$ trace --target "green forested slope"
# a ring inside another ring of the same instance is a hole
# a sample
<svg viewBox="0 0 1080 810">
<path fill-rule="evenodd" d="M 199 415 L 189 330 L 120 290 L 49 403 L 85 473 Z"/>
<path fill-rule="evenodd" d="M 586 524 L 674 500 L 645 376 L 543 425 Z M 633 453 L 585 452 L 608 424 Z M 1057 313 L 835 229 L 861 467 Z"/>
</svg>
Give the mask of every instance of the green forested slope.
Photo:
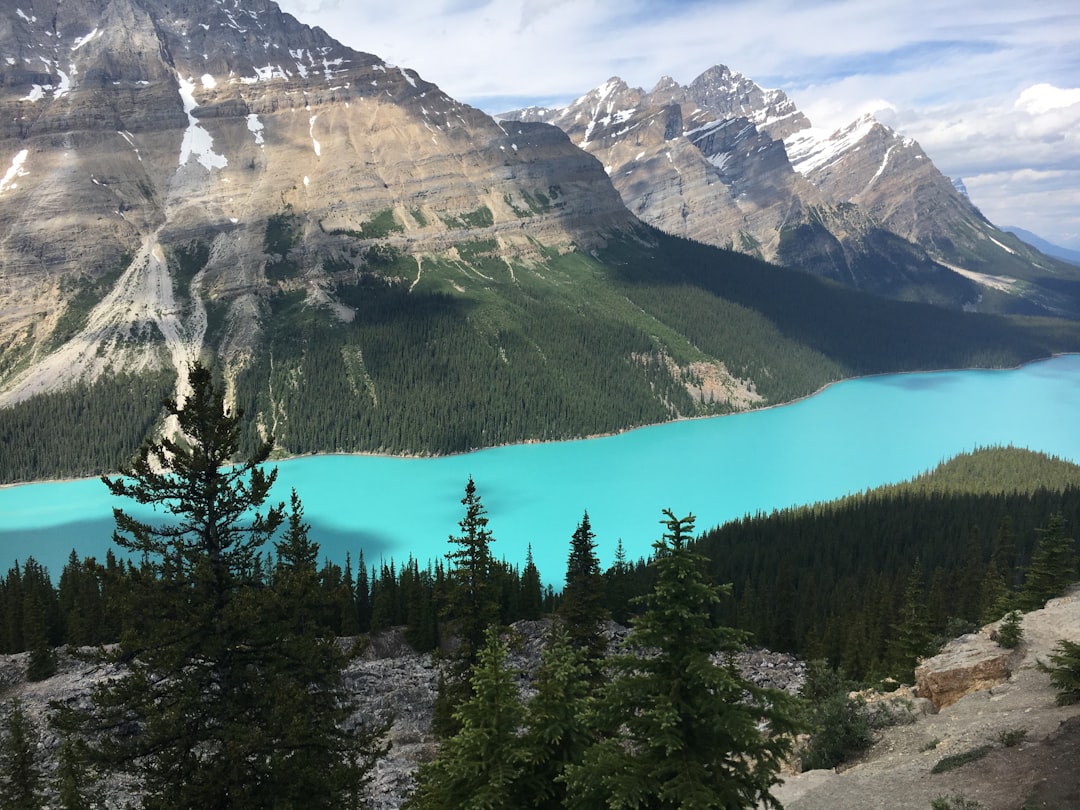
<svg viewBox="0 0 1080 810">
<path fill-rule="evenodd" d="M 716 580 L 734 584 L 735 599 L 723 608 L 723 618 L 753 632 L 761 645 L 797 651 L 808 657 L 827 657 L 858 677 L 891 672 L 895 666 L 894 646 L 905 595 L 913 570 L 930 631 L 948 637 L 1000 616 L 993 613 L 1003 603 L 1001 588 L 1019 591 L 1035 544 L 1056 513 L 1064 516 L 1066 532 L 1075 537 L 1080 520 L 1080 467 L 1025 450 L 997 448 L 960 456 L 907 484 L 885 487 L 842 500 L 748 517 L 702 534 L 698 548 L 709 557 Z"/>
<path fill-rule="evenodd" d="M 248 451 L 260 435 L 274 434 L 281 454 L 327 451 L 438 454 L 514 442 L 587 436 L 680 417 L 726 412 L 733 406 L 723 398 L 693 399 L 688 391 L 698 363 L 724 368 L 760 395 L 759 405 L 777 404 L 811 393 L 830 381 L 861 374 L 917 369 L 1010 366 L 1059 351 L 1080 351 L 1080 323 L 958 313 L 870 296 L 737 254 L 670 237 L 642 226 L 638 231 L 613 233 L 602 251 L 560 253 L 536 244 L 533 254 L 508 257 L 494 240 L 463 241 L 444 254 L 413 257 L 389 246 L 358 251 L 357 267 L 343 265 L 320 295 L 339 309 L 313 303 L 302 283 L 272 278 L 260 300 L 262 328 L 240 363 L 230 361 L 231 390 L 249 418 Z M 116 413 L 117 384 L 102 383 L 0 411 L 1 483 L 106 470 L 139 445 L 158 412 L 163 379 L 155 376 L 137 384 L 148 393 L 125 401 Z M 203 360 L 213 365 L 224 346 L 234 344 L 223 298 L 206 301 L 211 320 Z M 107 435 L 95 413 L 109 413 Z M 338 316 L 345 307 L 354 314 L 350 321 Z M 69 449 L 86 448 L 77 460 Z"/>
</svg>

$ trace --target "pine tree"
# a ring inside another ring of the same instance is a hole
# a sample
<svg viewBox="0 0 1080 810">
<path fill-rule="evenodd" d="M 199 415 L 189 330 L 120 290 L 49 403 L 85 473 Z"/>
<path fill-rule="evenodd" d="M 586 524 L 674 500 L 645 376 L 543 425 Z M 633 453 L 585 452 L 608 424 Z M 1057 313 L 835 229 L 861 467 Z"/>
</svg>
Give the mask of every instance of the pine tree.
<svg viewBox="0 0 1080 810">
<path fill-rule="evenodd" d="M 1040 532 L 1025 578 L 1019 601 L 1022 609 L 1031 611 L 1042 608 L 1047 600 L 1058 596 L 1075 580 L 1077 573 L 1077 556 L 1073 539 L 1065 533 L 1065 517 L 1059 512 L 1051 516 L 1049 526 Z"/>
<path fill-rule="evenodd" d="M 348 662 L 348 651 L 327 634 L 323 618 L 336 597 L 322 589 L 316 567 L 319 545 L 308 538 L 309 526 L 303 522 L 303 506 L 293 490 L 286 531 L 276 546 L 278 561 L 268 605 L 264 606 L 263 638 L 258 641 L 269 646 L 271 664 L 265 668 L 265 682 L 256 713 L 266 742 L 268 786 L 261 801 L 288 808 L 332 808 L 362 806 L 363 790 L 375 761 L 384 751 L 381 740 L 387 729 L 384 722 L 372 722 L 352 728 L 347 727 L 356 707 L 343 688 L 342 673 Z"/>
<path fill-rule="evenodd" d="M 42 681 L 55 674 L 57 667 L 57 654 L 49 640 L 46 625 L 46 610 L 42 593 L 37 589 L 31 589 L 26 592 L 23 611 L 24 629 L 24 638 L 29 650 L 29 657 L 26 676 L 29 681 Z"/>
<path fill-rule="evenodd" d="M 57 758 L 57 766 L 52 780 L 60 810 L 90 810 L 100 804 L 95 791 L 94 781 L 87 767 L 88 758 L 84 745 L 78 740 L 66 735 L 61 744 Z"/>
<path fill-rule="evenodd" d="M 459 524 L 462 534 L 448 538 L 457 547 L 446 555 L 450 565 L 449 574 L 450 586 L 448 616 L 453 625 L 453 630 L 460 643 L 460 657 L 471 667 L 484 640 L 488 627 L 496 623 L 499 615 L 499 599 L 493 584 L 494 562 L 489 548 L 494 539 L 487 527 L 488 518 L 471 475 L 466 484 L 465 495 L 461 502 L 466 507 L 466 514 Z"/>
<path fill-rule="evenodd" d="M 520 596 L 521 618 L 527 620 L 534 620 L 539 619 L 543 611 L 543 593 L 540 573 L 533 559 L 531 543 L 527 546 L 526 562 L 520 577 Z"/>
<path fill-rule="evenodd" d="M 1058 691 L 1056 698 L 1057 705 L 1069 705 L 1080 703 L 1080 644 L 1066 639 L 1060 639 L 1049 658 L 1050 664 L 1038 662 L 1040 670 L 1049 673 L 1051 682 Z"/>
<path fill-rule="evenodd" d="M 516 673 L 507 666 L 508 648 L 499 638 L 497 629 L 491 626 L 486 633 L 486 639 L 477 652 L 477 661 L 471 675 L 471 694 L 454 715 L 460 730 L 444 740 L 435 761 L 421 766 L 417 779 L 417 788 L 405 807 L 409 810 L 519 810 L 525 806 L 521 782 L 523 770 L 522 741 L 518 733 L 524 717 L 516 682 Z"/>
<path fill-rule="evenodd" d="M 7 810 L 40 810 L 43 805 L 41 790 L 41 768 L 36 758 L 35 731 L 19 700 L 15 699 L 9 703 L 0 738 L 0 806 Z"/>
<path fill-rule="evenodd" d="M 703 574 L 704 559 L 688 546 L 694 517 L 677 518 L 665 509 L 667 533 L 654 546 L 655 587 L 645 600 L 645 613 L 634 622 L 623 652 L 610 660 L 615 677 L 600 693 L 595 714 L 599 739 L 587 749 L 581 764 L 567 768 L 568 807 L 625 809 L 646 807 L 691 810 L 726 810 L 759 806 L 780 807 L 770 793 L 785 755 L 789 754 L 799 725 L 795 718 L 796 700 L 785 692 L 759 688 L 742 677 L 729 660 L 716 660 L 714 656 L 728 656 L 743 648 L 746 634 L 712 623 L 713 611 L 721 598 L 730 595 L 730 587 L 713 586 Z"/>
<path fill-rule="evenodd" d="M 569 642 L 574 647 L 584 650 L 594 679 L 599 676 L 600 662 L 607 650 L 607 639 L 603 632 L 603 623 L 608 615 L 604 605 L 604 584 L 595 550 L 596 546 L 588 514 L 586 511 L 571 539 L 571 545 L 566 574 L 566 582 L 558 615 L 560 620 L 565 626 Z"/>
<path fill-rule="evenodd" d="M 240 434 L 240 415 L 228 412 L 208 370 L 197 363 L 190 368 L 191 392 L 184 403 L 167 406 L 179 427 L 179 436 L 146 444 L 120 478 L 103 478 L 110 491 L 173 516 L 172 522 L 144 522 L 117 508 L 114 542 L 143 561 L 124 578 L 125 627 L 117 649 L 105 658 L 126 667 L 123 676 L 96 686 L 91 710 L 61 709 L 56 720 L 61 730 L 81 732 L 95 763 L 107 770 L 129 772 L 141 780 L 144 808 L 271 807 L 288 797 L 306 807 L 357 806 L 353 765 L 334 770 L 334 755 L 353 756 L 352 747 L 340 753 L 335 729 L 343 719 L 336 689 L 342 663 L 333 644 L 318 637 L 300 607 L 307 597 L 290 600 L 287 588 L 268 590 L 261 581 L 260 548 L 284 520 L 284 503 L 262 511 L 277 473 L 262 470 L 273 443 L 265 441 L 254 455 L 234 465 Z M 311 576 L 312 551 L 296 497 L 280 558 L 306 582 Z"/>
<path fill-rule="evenodd" d="M 566 804 L 566 785 L 563 778 L 566 767 L 580 762 L 585 750 L 593 738 L 586 719 L 590 699 L 593 693 L 592 674 L 584 649 L 574 647 L 561 624 L 554 622 L 542 653 L 534 684 L 536 692 L 526 705 L 525 730 L 523 741 L 523 794 L 527 800 L 523 806 L 547 810 L 558 810 Z"/>
<path fill-rule="evenodd" d="M 905 584 L 903 600 L 898 620 L 894 626 L 894 633 L 890 643 L 891 675 L 906 683 L 913 682 L 914 669 L 919 659 L 929 653 L 932 643 L 932 636 L 927 611 L 925 594 L 923 586 L 921 563 L 917 558 Z"/>
<path fill-rule="evenodd" d="M 487 527 L 488 519 L 474 482 L 470 475 L 461 502 L 467 510 L 459 525 L 462 534 L 448 538 L 455 548 L 446 555 L 450 566 L 447 574 L 445 615 L 457 645 L 436 697 L 434 729 L 441 737 L 454 733 L 458 728 L 454 715 L 458 706 L 470 695 L 469 675 L 489 627 L 499 624 L 500 592 L 493 581 L 495 568 L 490 549 L 493 538 Z"/>
</svg>

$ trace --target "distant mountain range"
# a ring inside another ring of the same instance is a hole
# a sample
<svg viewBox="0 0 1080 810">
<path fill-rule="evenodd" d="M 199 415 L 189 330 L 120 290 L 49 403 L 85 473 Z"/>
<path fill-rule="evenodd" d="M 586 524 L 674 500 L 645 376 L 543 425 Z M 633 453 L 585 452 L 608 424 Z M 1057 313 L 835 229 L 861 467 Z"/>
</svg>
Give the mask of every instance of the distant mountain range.
<svg viewBox="0 0 1080 810">
<path fill-rule="evenodd" d="M 990 226 L 938 175 L 918 148 L 870 120 L 821 141 L 789 101 L 719 67 L 687 89 L 666 81 L 648 95 L 614 82 L 578 102 L 570 136 L 542 122 L 496 120 L 455 100 L 414 72 L 344 46 L 263 0 L 46 0 L 0 0 L 0 440 L 0 481 L 111 470 L 159 423 L 158 391 L 185 394 L 187 365 L 197 357 L 214 364 L 231 402 L 249 415 L 248 445 L 271 433 L 285 454 L 321 451 L 450 452 L 510 442 L 597 434 L 684 416 L 720 413 L 791 400 L 842 376 L 903 369 L 1012 364 L 1057 351 L 1080 349 L 1080 322 L 1021 320 L 996 313 L 1076 314 L 1073 273 Z M 802 269 L 851 282 L 858 288 L 942 305 L 902 304 L 816 279 Z"/>
<path fill-rule="evenodd" d="M 1052 243 L 1031 232 L 1015 226 L 1003 226 L 1003 230 L 1015 235 L 1028 244 L 1036 248 L 1043 253 L 1073 264 L 1080 266 L 1080 251 L 1066 248 Z"/>
<path fill-rule="evenodd" d="M 628 208 L 648 223 L 668 232 L 808 271 L 869 292 L 956 308 L 1076 317 L 1080 314 L 1080 274 L 1043 254 L 986 221 L 960 188 L 938 171 L 921 147 L 867 115 L 834 133 L 816 129 L 781 90 L 763 90 L 748 78 L 723 66 L 711 67 L 685 87 L 664 76 L 650 92 L 631 87 L 616 76 L 561 109 L 528 108 L 501 114 L 500 119 L 554 123 L 601 161 Z"/>
</svg>

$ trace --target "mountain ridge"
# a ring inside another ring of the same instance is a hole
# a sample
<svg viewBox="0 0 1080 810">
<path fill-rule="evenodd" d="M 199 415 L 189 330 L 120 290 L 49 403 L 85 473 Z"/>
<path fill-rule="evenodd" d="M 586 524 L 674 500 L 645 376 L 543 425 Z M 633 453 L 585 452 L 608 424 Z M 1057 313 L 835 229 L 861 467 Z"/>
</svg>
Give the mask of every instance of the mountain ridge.
<svg viewBox="0 0 1080 810">
<path fill-rule="evenodd" d="M 834 132 L 816 129 L 781 90 L 766 90 L 725 66 L 716 64 L 684 87 L 664 76 L 650 92 L 630 87 L 616 76 L 562 108 L 529 108 L 500 114 L 499 118 L 549 122 L 561 127 L 579 146 L 599 156 L 629 209 L 661 230 L 803 269 L 870 292 L 954 308 L 1078 317 L 1077 275 L 1071 268 L 1034 250 L 993 226 L 935 167 L 917 143 L 867 115 Z"/>
<path fill-rule="evenodd" d="M 499 121 L 453 99 L 412 71 L 345 47 L 285 14 L 270 0 L 72 0 L 38 3 L 27 13 L 16 0 L 0 0 L 0 112 L 0 424 L 13 460 L 3 479 L 101 472 L 124 460 L 151 429 L 162 430 L 155 401 L 139 401 L 138 380 L 155 393 L 171 374 L 182 397 L 188 365 L 197 358 L 215 366 L 231 404 L 252 414 L 250 443 L 275 435 L 281 452 L 448 453 L 511 442 L 593 435 L 645 424 L 789 401 L 842 377 L 875 372 L 1020 362 L 1080 347 L 1080 328 L 1060 321 L 1007 319 L 903 305 L 848 290 L 729 251 L 672 237 L 642 222 L 624 204 L 601 163 L 553 125 Z M 727 156 L 726 138 L 765 147 L 750 163 L 776 184 L 746 183 L 765 218 L 770 200 L 806 183 L 755 124 L 709 127 L 710 118 L 668 103 L 648 126 L 656 143 L 692 124 L 700 146 Z M 656 92 L 716 100 L 721 79 L 768 111 L 761 125 L 785 128 L 801 122 L 781 95 L 759 94 L 722 71 L 690 91 L 662 81 Z M 113 425 L 116 437 L 91 465 L 87 421 Z M 816 218 L 862 227 L 858 209 L 819 207 Z M 679 134 L 679 157 L 689 167 L 701 150 Z M 617 133 L 618 121 L 593 130 L 596 139 Z"/>
</svg>

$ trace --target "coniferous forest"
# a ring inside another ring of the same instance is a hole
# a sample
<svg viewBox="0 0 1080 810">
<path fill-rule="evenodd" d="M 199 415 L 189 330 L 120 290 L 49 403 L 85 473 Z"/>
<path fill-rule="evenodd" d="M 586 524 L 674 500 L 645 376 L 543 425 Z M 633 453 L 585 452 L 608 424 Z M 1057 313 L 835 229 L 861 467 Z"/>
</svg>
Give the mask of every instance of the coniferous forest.
<svg viewBox="0 0 1080 810">
<path fill-rule="evenodd" d="M 56 581 L 32 557 L 15 564 L 0 583 L 0 653 L 28 652 L 27 678 L 44 681 L 55 672 L 60 644 L 126 674 L 94 686 L 89 706 L 58 706 L 50 721 L 61 738 L 75 796 L 87 773 L 123 775 L 138 785 L 144 807 L 361 807 L 374 764 L 384 751 L 382 723 L 354 716 L 340 677 L 348 657 L 368 635 L 399 626 L 415 650 L 434 653 L 441 669 L 432 730 L 443 740 L 437 758 L 420 769 L 410 808 L 631 806 L 644 794 L 665 807 L 750 807 L 769 802 L 778 769 L 805 724 L 799 702 L 785 693 L 757 688 L 711 656 L 755 644 L 821 661 L 860 681 L 910 680 L 913 665 L 944 640 L 1015 610 L 1035 610 L 1077 577 L 1075 527 L 1080 519 L 1080 467 L 1028 451 L 998 447 L 960 456 L 915 480 L 827 503 L 755 515 L 697 534 L 693 517 L 663 512 L 663 533 L 648 559 L 628 560 L 620 545 L 613 566 L 601 571 L 588 513 L 566 535 L 568 562 L 562 590 L 547 589 L 531 557 L 512 565 L 490 554 L 499 530 L 473 480 L 464 481 L 463 516 L 441 559 L 388 561 L 370 567 L 361 550 L 342 561 L 319 561 L 318 538 L 309 536 L 299 492 L 276 504 L 270 495 L 277 472 L 262 466 L 274 448 L 271 439 L 244 455 L 242 419 L 228 412 L 210 371 L 197 364 L 191 369 L 192 395 L 168 408 L 185 437 L 144 444 L 120 476 L 101 479 L 113 494 L 163 508 L 175 522 L 150 525 L 116 509 L 115 551 L 102 560 L 71 555 Z M 517 620 L 555 617 L 533 697 L 522 702 L 500 630 Z M 620 649 L 609 652 L 601 630 L 609 618 L 632 627 Z M 19 739 L 20 708 L 15 705 L 6 722 L 6 743 Z"/>
</svg>

